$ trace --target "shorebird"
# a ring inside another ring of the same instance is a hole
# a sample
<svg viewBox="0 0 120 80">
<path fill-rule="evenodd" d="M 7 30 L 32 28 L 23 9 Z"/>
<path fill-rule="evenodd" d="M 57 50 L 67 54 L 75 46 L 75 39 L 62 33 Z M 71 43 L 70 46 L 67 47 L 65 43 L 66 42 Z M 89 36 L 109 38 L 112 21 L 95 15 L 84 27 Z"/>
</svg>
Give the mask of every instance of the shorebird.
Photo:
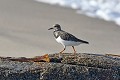
<svg viewBox="0 0 120 80">
<path fill-rule="evenodd" d="M 53 34 L 57 42 L 62 44 L 64 47 L 65 48 L 61 51 L 59 52 L 62 53 L 65 51 L 67 45 L 68 46 L 72 46 L 73 50 L 74 50 L 74 54 L 76 54 L 76 50 L 75 50 L 74 46 L 77 46 L 83 43 L 88 44 L 89 44 L 89 42 L 76 38 L 75 36 L 67 32 L 62 30 L 60 25 L 59 24 L 55 24 L 53 27 L 48 29 L 48 30 L 52 30 L 53 28 L 54 32 L 53 30 Z"/>
</svg>

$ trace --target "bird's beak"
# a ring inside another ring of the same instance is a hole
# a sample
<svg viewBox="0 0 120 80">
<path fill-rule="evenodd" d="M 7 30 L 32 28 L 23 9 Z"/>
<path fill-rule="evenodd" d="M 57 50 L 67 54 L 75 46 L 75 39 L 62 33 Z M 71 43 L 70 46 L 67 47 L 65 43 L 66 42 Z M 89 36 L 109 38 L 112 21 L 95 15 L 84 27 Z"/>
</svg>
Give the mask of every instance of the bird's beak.
<svg viewBox="0 0 120 80">
<path fill-rule="evenodd" d="M 53 28 L 49 28 L 48 30 L 55 29 Z"/>
</svg>

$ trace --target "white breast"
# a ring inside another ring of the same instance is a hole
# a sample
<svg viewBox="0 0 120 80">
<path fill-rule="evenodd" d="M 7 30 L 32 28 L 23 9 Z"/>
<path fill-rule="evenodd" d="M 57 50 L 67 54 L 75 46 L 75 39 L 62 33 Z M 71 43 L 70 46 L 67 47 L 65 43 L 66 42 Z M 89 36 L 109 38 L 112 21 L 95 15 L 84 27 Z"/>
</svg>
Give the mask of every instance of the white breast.
<svg viewBox="0 0 120 80">
<path fill-rule="evenodd" d="M 62 44 L 64 46 L 76 46 L 80 44 L 80 42 L 70 41 L 66 41 L 62 39 L 61 39 L 60 35 L 56 40 L 57 42 Z"/>
</svg>

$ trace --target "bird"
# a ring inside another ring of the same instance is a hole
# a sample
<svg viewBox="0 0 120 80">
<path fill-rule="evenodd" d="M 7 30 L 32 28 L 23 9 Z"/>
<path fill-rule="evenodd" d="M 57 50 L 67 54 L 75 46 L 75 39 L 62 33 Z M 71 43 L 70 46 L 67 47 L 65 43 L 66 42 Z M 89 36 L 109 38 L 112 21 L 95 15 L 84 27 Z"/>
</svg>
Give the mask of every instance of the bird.
<svg viewBox="0 0 120 80">
<path fill-rule="evenodd" d="M 72 46 L 74 53 L 75 56 L 76 52 L 74 45 L 75 46 L 77 46 L 83 43 L 85 44 L 89 44 L 89 42 L 79 39 L 73 35 L 61 29 L 61 28 L 60 24 L 54 24 L 56 25 L 52 25 L 54 26 L 48 29 L 49 30 L 54 30 L 53 33 L 54 36 L 57 42 L 63 45 L 64 49 L 58 53 L 60 53 L 60 54 L 64 52 L 66 48 L 66 46 Z"/>
</svg>

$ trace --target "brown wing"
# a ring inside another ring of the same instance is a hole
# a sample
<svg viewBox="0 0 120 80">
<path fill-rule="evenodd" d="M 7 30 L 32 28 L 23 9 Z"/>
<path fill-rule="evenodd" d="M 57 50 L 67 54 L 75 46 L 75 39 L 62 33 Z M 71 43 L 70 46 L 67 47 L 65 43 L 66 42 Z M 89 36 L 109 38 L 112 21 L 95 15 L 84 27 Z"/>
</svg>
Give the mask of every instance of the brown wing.
<svg viewBox="0 0 120 80">
<path fill-rule="evenodd" d="M 63 31 L 59 31 L 58 33 L 63 40 L 67 40 L 71 41 L 80 42 L 88 44 L 88 42 L 77 38 L 73 35 L 67 32 Z"/>
</svg>

